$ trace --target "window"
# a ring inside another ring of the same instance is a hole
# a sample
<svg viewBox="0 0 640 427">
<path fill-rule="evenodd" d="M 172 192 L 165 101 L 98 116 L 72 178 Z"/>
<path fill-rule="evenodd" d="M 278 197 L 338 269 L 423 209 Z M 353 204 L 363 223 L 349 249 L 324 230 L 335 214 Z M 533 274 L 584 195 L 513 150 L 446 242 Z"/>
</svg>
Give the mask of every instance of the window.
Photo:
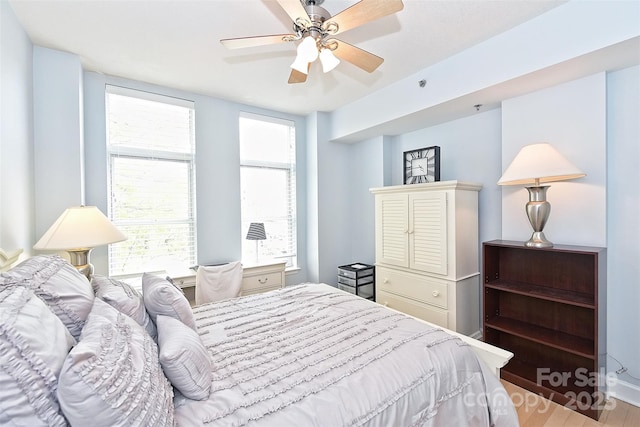
<svg viewBox="0 0 640 427">
<path fill-rule="evenodd" d="M 254 114 L 242 113 L 239 120 L 241 189 L 242 231 L 242 260 L 251 263 L 271 259 L 287 261 L 287 267 L 297 266 L 296 220 L 295 143 L 295 127 L 293 122 Z M 263 223 L 266 234 L 266 240 L 246 240 L 250 223 Z"/>
<path fill-rule="evenodd" d="M 109 216 L 113 223 L 128 236 L 128 240 L 109 246 L 109 275 L 133 275 L 148 271 L 157 271 L 194 265 L 196 261 L 195 159 L 194 112 L 193 102 L 107 85 L 106 97 L 109 204 Z"/>
</svg>

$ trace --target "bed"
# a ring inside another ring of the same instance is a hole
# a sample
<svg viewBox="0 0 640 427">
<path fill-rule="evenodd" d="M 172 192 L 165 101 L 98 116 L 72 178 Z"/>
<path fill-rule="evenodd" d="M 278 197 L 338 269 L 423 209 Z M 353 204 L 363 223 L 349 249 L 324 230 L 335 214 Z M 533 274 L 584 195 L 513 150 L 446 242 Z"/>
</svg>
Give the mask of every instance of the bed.
<svg viewBox="0 0 640 427">
<path fill-rule="evenodd" d="M 274 291 L 190 307 L 179 289 L 160 276 L 144 275 L 142 295 L 121 281 L 95 275 L 91 284 L 60 257 L 35 256 L 0 276 L 0 351 L 0 425 L 44 425 L 311 426 L 518 426 L 517 416 L 511 401 L 494 371 L 505 363 L 501 351 L 324 284 L 303 284 Z"/>
</svg>

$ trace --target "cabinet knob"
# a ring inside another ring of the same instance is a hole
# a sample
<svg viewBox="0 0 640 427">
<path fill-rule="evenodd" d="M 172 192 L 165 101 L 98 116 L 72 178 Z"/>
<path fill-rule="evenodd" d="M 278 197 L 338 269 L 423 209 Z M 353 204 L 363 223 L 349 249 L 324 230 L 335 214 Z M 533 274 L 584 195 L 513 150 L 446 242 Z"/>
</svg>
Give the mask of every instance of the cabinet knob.
<svg viewBox="0 0 640 427">
<path fill-rule="evenodd" d="M 381 304 L 385 307 L 388 307 L 388 303 L 389 302 L 385 301 Z"/>
<path fill-rule="evenodd" d="M 440 292 L 436 290 L 435 289 L 432 293 L 433 298 L 434 297 L 438 297 L 440 294 Z"/>
<path fill-rule="evenodd" d="M 383 281 L 384 284 L 388 284 L 389 282 L 390 281 L 386 278 L 384 278 Z"/>
<path fill-rule="evenodd" d="M 266 278 L 259 278 L 258 280 L 260 284 L 264 284 L 267 283 L 268 279 L 268 277 L 264 277 Z"/>
</svg>

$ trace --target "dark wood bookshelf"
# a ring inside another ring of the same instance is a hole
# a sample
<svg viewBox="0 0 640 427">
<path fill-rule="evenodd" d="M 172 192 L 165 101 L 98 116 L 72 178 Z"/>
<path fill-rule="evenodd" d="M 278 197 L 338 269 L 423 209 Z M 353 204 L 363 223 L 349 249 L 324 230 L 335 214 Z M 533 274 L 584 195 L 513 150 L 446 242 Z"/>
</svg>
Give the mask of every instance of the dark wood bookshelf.
<svg viewBox="0 0 640 427">
<path fill-rule="evenodd" d="M 483 243 L 483 290 L 484 310 L 483 333 L 485 341 L 513 352 L 515 357 L 501 370 L 502 378 L 597 420 L 604 406 L 604 388 L 600 388 L 605 365 L 606 343 L 606 248 L 560 245 L 545 249 L 525 247 L 523 242 L 495 240 Z"/>
<path fill-rule="evenodd" d="M 559 331 L 536 326 L 528 323 L 516 320 L 497 317 L 486 321 L 486 326 L 493 329 L 528 339 L 535 342 L 551 347 L 587 358 L 594 358 L 594 343 L 593 339 L 584 338 Z"/>
<path fill-rule="evenodd" d="M 563 290 L 554 289 L 530 284 L 504 281 L 495 281 L 485 287 L 529 296 L 536 296 L 537 298 L 564 303 L 583 306 L 589 308 L 594 308 L 593 294 L 585 294 Z"/>
</svg>

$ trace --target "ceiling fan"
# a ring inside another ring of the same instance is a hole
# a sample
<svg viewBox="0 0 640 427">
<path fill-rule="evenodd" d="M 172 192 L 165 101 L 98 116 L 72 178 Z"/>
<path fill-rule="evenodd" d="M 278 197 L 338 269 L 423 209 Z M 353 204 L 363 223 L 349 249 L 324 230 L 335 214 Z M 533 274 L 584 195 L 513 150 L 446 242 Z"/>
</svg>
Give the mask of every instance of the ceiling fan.
<svg viewBox="0 0 640 427">
<path fill-rule="evenodd" d="M 293 33 L 225 39 L 220 41 L 224 46 L 231 49 L 260 46 L 303 40 L 297 47 L 297 57 L 291 66 L 292 70 L 288 82 L 293 83 L 301 83 L 306 81 L 311 63 L 320 58 L 324 72 L 330 71 L 342 60 L 349 62 L 370 73 L 376 69 L 383 63 L 383 59 L 371 53 L 340 40 L 334 38 L 336 35 L 366 23 L 402 10 L 403 6 L 402 0 L 362 0 L 332 17 L 325 9 L 319 6 L 325 0 L 276 0 L 293 21 Z"/>
</svg>

